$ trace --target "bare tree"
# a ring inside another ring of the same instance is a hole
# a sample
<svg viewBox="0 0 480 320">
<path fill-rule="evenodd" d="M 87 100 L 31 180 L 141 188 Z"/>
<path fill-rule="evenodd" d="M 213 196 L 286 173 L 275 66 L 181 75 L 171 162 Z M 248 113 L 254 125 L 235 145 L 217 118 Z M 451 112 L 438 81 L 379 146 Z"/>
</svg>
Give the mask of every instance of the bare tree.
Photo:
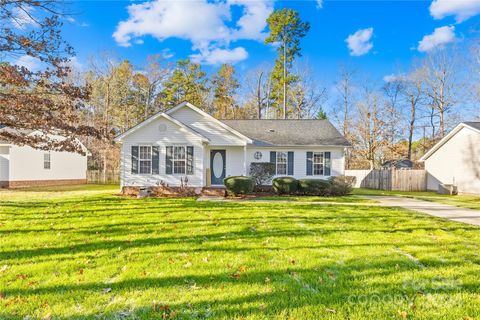
<svg viewBox="0 0 480 320">
<path fill-rule="evenodd" d="M 458 102 L 458 92 L 460 89 L 460 82 L 458 78 L 458 69 L 457 60 L 455 54 L 452 50 L 443 49 L 439 49 L 428 55 L 424 62 L 424 78 L 426 93 L 430 100 L 430 120 L 432 127 L 432 136 L 435 137 L 435 117 L 438 116 L 439 134 L 441 138 L 445 136 L 445 117 Z"/>
<path fill-rule="evenodd" d="M 424 85 L 422 80 L 423 78 L 424 69 L 420 68 L 412 71 L 404 80 L 405 84 L 402 93 L 406 100 L 408 104 L 409 108 L 407 119 L 408 124 L 407 128 L 408 134 L 408 141 L 407 158 L 411 161 L 412 155 L 412 151 L 413 137 L 416 126 L 417 115 L 419 106 L 424 100 Z"/>
<path fill-rule="evenodd" d="M 322 109 L 322 104 L 327 100 L 327 92 L 325 87 L 318 85 L 318 82 L 314 78 L 312 74 L 311 69 L 307 64 L 298 68 L 295 73 L 299 75 L 299 79 L 294 83 L 289 92 L 289 101 L 294 114 L 294 117 L 298 119 L 307 118 L 315 118 Z"/>
<path fill-rule="evenodd" d="M 270 97 L 271 91 L 271 72 L 269 67 L 265 65 L 261 65 L 247 74 L 244 83 L 244 88 L 245 92 L 243 93 L 244 101 L 243 106 L 250 109 L 255 108 L 257 113 L 256 117 L 259 119 L 268 117 L 270 106 L 272 101 Z"/>
<path fill-rule="evenodd" d="M 356 71 L 344 65 L 340 67 L 340 79 L 336 83 L 336 88 L 339 95 L 339 105 L 341 105 L 340 110 L 336 112 L 342 131 L 343 135 L 348 139 L 350 135 L 350 124 L 352 120 L 353 104 L 353 77 Z"/>
</svg>

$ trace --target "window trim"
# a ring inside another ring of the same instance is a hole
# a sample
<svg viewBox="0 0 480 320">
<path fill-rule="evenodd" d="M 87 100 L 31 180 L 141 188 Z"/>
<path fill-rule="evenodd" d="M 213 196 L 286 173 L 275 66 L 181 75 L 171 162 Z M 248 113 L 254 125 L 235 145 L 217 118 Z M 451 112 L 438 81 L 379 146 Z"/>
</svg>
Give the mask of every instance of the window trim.
<svg viewBox="0 0 480 320">
<path fill-rule="evenodd" d="M 153 155 L 152 145 L 148 145 L 144 144 L 142 145 L 138 145 L 138 174 L 141 175 L 151 175 L 152 173 Z M 141 158 L 141 148 L 143 148 L 144 147 L 148 147 L 150 150 L 150 158 L 149 160 Z M 150 162 L 150 169 L 148 173 L 142 173 L 141 170 L 141 163 L 142 161 L 146 162 Z"/>
<path fill-rule="evenodd" d="M 275 160 L 275 175 L 288 175 L 288 151 L 276 151 Z M 278 161 L 280 152 L 281 154 L 282 152 L 285 156 L 285 162 L 280 163 L 283 165 L 284 163 L 285 167 L 285 173 L 278 173 L 278 167 L 279 161 Z"/>
<path fill-rule="evenodd" d="M 46 170 L 51 170 L 51 153 L 49 152 L 44 152 L 43 155 L 43 169 Z M 48 161 L 46 160 L 46 156 L 48 156 Z M 48 162 L 48 167 L 46 167 L 46 165 Z"/>
<path fill-rule="evenodd" d="M 187 174 L 187 145 L 170 145 L 172 148 L 172 156 L 171 160 L 172 164 L 172 175 L 182 176 L 186 176 Z M 183 161 L 184 165 L 184 169 L 185 169 L 184 173 L 176 173 L 175 170 L 175 161 Z M 175 159 L 175 149 L 176 147 L 180 147 L 184 148 L 184 159 Z"/>
<path fill-rule="evenodd" d="M 315 176 L 325 176 L 325 151 L 316 151 L 318 152 L 313 151 L 312 154 L 312 175 Z M 322 166 L 322 174 L 315 174 L 315 167 L 316 163 L 317 165 L 321 164 Z M 322 156 L 322 161 L 321 163 L 315 162 L 315 155 L 317 154 L 321 154 Z"/>
</svg>

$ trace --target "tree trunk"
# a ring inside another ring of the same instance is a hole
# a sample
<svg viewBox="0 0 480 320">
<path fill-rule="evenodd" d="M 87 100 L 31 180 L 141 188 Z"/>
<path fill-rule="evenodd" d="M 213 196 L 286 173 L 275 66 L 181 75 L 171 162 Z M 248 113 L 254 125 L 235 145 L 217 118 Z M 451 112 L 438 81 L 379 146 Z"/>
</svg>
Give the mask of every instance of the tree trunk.
<svg viewBox="0 0 480 320">
<path fill-rule="evenodd" d="M 261 82 L 263 74 L 263 72 L 261 72 L 259 76 L 257 87 L 257 93 L 258 115 L 258 119 L 261 119 L 262 101 L 261 94 Z"/>
<path fill-rule="evenodd" d="M 411 116 L 409 126 L 408 148 L 408 150 L 407 158 L 411 161 L 412 145 L 413 137 L 415 121 L 416 105 L 415 98 L 413 97 L 411 97 Z"/>
<path fill-rule="evenodd" d="M 287 65 L 286 58 L 286 41 L 284 38 L 284 44 L 283 50 L 284 58 L 283 79 L 283 118 L 286 119 L 287 117 L 287 109 L 286 105 L 287 93 L 287 85 L 286 80 L 287 76 L 286 63 Z"/>
</svg>

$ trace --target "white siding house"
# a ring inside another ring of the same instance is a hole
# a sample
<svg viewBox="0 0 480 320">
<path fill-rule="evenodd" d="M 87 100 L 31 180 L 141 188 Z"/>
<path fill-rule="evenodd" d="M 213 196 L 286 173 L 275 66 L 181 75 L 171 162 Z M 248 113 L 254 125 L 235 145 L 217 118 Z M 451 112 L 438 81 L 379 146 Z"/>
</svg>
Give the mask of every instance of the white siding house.
<svg viewBox="0 0 480 320">
<path fill-rule="evenodd" d="M 25 146 L 19 146 L 5 142 L 0 142 L 0 187 L 21 187 L 64 184 L 69 184 L 86 183 L 87 161 L 87 156 L 69 152 L 44 151 Z"/>
<path fill-rule="evenodd" d="M 459 193 L 476 194 L 480 194 L 480 122 L 466 122 L 460 124 L 456 127 L 421 158 L 424 162 L 427 173 L 427 188 L 430 190 L 438 190 L 439 184 L 452 184 L 457 186 Z"/>
<path fill-rule="evenodd" d="M 163 184 L 178 186 L 187 179 L 190 187 L 222 186 L 224 177 L 248 175 L 251 162 L 276 162 L 278 176 L 293 176 L 297 178 L 325 178 L 344 174 L 344 153 L 349 144 L 331 124 L 325 120 L 218 120 L 189 103 L 185 102 L 163 113 L 159 113 L 121 134 L 114 140 L 121 144 L 121 187 L 140 186 L 155 186 Z"/>
</svg>

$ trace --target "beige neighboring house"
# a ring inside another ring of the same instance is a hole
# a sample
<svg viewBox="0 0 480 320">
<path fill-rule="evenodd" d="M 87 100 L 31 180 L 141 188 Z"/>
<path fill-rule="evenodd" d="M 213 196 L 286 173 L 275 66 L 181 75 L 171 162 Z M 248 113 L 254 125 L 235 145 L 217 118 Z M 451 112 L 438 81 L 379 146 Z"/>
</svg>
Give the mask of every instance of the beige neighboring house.
<svg viewBox="0 0 480 320">
<path fill-rule="evenodd" d="M 463 122 L 458 125 L 423 156 L 419 161 L 424 161 L 427 174 L 427 190 L 438 190 L 439 184 L 452 184 L 457 186 L 459 193 L 472 194 L 480 194 L 480 122 Z"/>
<path fill-rule="evenodd" d="M 16 188 L 23 187 L 86 183 L 87 161 L 87 155 L 69 152 L 47 151 L 32 148 L 28 146 L 20 146 L 4 141 L 0 141 L 0 188 Z M 38 132 L 32 131 L 27 134 L 38 134 Z M 6 126 L 0 129 L 1 130 L 9 130 Z M 81 146 L 87 153 L 87 149 L 82 145 Z"/>
</svg>

